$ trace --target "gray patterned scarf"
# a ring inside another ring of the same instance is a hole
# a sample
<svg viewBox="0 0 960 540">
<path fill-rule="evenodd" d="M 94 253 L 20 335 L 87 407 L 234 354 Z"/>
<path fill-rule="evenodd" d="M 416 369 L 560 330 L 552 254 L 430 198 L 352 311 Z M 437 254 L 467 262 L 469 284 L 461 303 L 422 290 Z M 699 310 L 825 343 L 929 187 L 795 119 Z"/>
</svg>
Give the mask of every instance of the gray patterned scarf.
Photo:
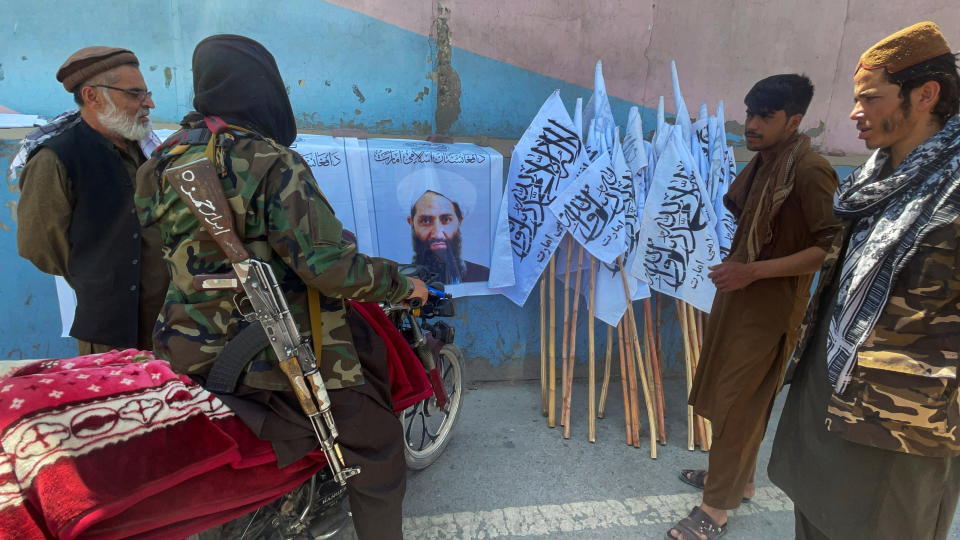
<svg viewBox="0 0 960 540">
<path fill-rule="evenodd" d="M 920 241 L 933 229 L 954 222 L 960 215 L 960 116 L 953 116 L 940 131 L 912 151 L 892 174 L 884 178 L 878 178 L 890 154 L 884 150 L 878 150 L 862 165 L 841 182 L 834 205 L 835 214 L 842 219 L 854 222 L 847 252 L 842 264 L 836 308 L 832 315 L 828 336 L 827 359 L 829 380 L 838 394 L 842 394 L 850 380 L 858 349 L 871 332 L 887 302 L 894 281 L 905 264 L 914 254 Z"/>
</svg>

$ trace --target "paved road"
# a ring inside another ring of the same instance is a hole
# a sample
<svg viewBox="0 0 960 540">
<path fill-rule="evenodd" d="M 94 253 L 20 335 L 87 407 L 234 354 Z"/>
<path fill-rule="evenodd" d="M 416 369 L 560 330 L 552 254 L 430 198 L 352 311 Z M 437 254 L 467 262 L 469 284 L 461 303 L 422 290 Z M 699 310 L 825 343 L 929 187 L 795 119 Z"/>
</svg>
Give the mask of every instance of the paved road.
<svg viewBox="0 0 960 540">
<path fill-rule="evenodd" d="M 505 538 L 612 539 L 660 539 L 671 525 L 700 501 L 699 493 L 675 478 L 681 468 L 704 468 L 707 463 L 706 453 L 687 451 L 682 380 L 667 380 L 668 445 L 658 447 L 658 460 L 649 459 L 649 445 L 636 449 L 625 445 L 622 401 L 618 386 L 612 385 L 606 418 L 598 422 L 598 443 L 587 443 L 586 402 L 583 384 L 575 393 L 573 430 L 571 439 L 563 440 L 559 429 L 549 429 L 539 410 L 539 386 L 535 384 L 481 384 L 466 394 L 463 413 L 447 451 L 431 468 L 410 475 L 405 506 L 405 537 L 418 540 Z M 793 539 L 793 507 L 785 495 L 770 483 L 765 473 L 772 437 L 773 423 L 760 452 L 757 496 L 734 513 L 726 539 Z M 774 423 L 782 408 L 782 395 L 775 408 Z M 950 538 L 960 538 L 957 520 Z"/>
</svg>

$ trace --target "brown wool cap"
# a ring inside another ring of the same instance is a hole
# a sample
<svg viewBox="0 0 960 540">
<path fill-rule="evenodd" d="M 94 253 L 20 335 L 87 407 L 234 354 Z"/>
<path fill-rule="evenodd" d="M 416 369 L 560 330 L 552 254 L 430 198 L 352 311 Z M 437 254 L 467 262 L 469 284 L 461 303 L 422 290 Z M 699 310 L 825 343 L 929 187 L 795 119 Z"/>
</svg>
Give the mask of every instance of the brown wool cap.
<svg viewBox="0 0 960 540">
<path fill-rule="evenodd" d="M 868 70 L 886 68 L 888 73 L 894 73 L 952 51 L 936 23 L 927 21 L 918 23 L 900 30 L 879 41 L 867 50 L 860 58 L 858 69 L 861 67 Z"/>
<path fill-rule="evenodd" d="M 124 64 L 133 64 L 139 66 L 139 62 L 134 53 L 127 49 L 101 46 L 91 46 L 79 50 L 72 54 L 57 71 L 56 77 L 58 81 L 63 83 L 64 88 L 71 93 L 82 83 L 95 75 Z"/>
</svg>

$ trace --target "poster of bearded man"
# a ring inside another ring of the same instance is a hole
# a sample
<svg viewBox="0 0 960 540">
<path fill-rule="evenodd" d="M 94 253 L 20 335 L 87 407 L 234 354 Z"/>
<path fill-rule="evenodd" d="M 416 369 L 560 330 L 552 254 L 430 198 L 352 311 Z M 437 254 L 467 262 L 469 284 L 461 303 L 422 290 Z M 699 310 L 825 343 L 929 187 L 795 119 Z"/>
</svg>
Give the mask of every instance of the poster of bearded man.
<svg viewBox="0 0 960 540">
<path fill-rule="evenodd" d="M 444 284 L 458 284 L 466 282 L 486 282 L 489 276 L 489 266 L 466 260 L 463 255 L 463 226 L 466 218 L 470 217 L 476 203 L 477 192 L 474 186 L 460 176 L 450 172 L 439 172 L 431 168 L 418 170 L 406 176 L 397 187 L 397 199 L 403 209 L 409 208 L 409 215 L 405 220 L 410 227 L 413 252 L 412 263 L 425 267 L 438 276 Z M 475 248 L 473 252 L 486 262 L 490 256 Z"/>
<path fill-rule="evenodd" d="M 378 256 L 426 267 L 454 295 L 492 294 L 487 287 L 491 264 L 491 257 L 502 187 L 502 156 L 491 149 L 470 144 L 444 144 L 416 141 L 374 140 L 367 140 L 374 243 L 374 250 Z"/>
</svg>

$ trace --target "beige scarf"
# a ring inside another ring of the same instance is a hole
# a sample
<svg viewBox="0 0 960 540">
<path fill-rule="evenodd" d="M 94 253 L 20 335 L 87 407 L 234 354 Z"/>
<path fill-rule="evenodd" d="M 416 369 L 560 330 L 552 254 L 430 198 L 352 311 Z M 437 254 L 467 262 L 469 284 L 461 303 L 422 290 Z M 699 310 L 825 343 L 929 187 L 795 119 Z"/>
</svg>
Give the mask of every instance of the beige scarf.
<svg viewBox="0 0 960 540">
<path fill-rule="evenodd" d="M 777 216 L 782 205 L 794 188 L 797 159 L 810 149 L 810 139 L 807 135 L 796 133 L 783 143 L 781 151 L 774 157 L 770 170 L 770 178 L 763 183 L 762 191 L 753 210 L 751 215 L 743 215 L 751 187 L 758 179 L 751 180 L 760 164 L 761 156 L 758 152 L 743 170 L 737 176 L 725 198 L 730 209 L 738 219 L 738 227 L 747 227 L 746 247 L 747 251 L 746 263 L 754 262 L 758 257 L 762 248 L 771 242 L 773 237 L 773 220 Z M 748 218 L 748 223 L 741 221 L 742 217 Z"/>
</svg>

